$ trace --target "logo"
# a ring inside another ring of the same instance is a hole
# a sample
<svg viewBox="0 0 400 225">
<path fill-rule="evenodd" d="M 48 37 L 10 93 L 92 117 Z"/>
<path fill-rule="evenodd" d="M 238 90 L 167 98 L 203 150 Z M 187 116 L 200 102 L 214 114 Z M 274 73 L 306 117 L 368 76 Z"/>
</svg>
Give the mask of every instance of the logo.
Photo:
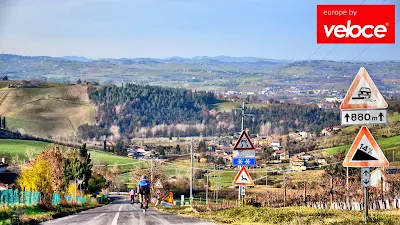
<svg viewBox="0 0 400 225">
<path fill-rule="evenodd" d="M 317 43 L 320 44 L 370 44 L 395 44 L 395 5 L 317 5 Z"/>
</svg>

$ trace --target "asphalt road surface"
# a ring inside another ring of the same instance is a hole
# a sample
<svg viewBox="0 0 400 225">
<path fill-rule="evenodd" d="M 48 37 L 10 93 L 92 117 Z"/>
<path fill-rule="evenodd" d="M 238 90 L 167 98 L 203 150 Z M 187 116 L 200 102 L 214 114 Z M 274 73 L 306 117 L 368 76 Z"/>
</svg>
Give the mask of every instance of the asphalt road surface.
<svg viewBox="0 0 400 225">
<path fill-rule="evenodd" d="M 115 201 L 105 206 L 92 209 L 75 214 L 65 217 L 41 223 L 44 225 L 84 225 L 120 225 L 124 224 L 137 225 L 182 225 L 186 224 L 195 225 L 217 225 L 214 223 L 186 217 L 156 210 L 156 209 L 149 207 L 149 208 L 144 216 L 142 209 L 140 209 L 140 204 L 130 204 L 130 200 L 123 198 L 117 198 Z"/>
</svg>

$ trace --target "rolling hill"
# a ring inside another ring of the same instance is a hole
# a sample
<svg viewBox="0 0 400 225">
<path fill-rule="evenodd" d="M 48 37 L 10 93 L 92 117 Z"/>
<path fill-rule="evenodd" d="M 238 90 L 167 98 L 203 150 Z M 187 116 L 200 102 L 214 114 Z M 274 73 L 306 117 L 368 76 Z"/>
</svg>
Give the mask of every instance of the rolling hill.
<svg viewBox="0 0 400 225">
<path fill-rule="evenodd" d="M 27 133 L 34 136 L 49 138 L 63 138 L 74 135 L 77 128 L 83 124 L 94 124 L 94 119 L 95 107 L 90 104 L 87 93 L 87 87 L 77 85 L 73 86 L 62 84 L 51 84 L 51 83 L 39 88 L 9 88 L 5 87 L 0 90 L 0 115 L 6 116 L 8 129 L 22 133 Z"/>
</svg>

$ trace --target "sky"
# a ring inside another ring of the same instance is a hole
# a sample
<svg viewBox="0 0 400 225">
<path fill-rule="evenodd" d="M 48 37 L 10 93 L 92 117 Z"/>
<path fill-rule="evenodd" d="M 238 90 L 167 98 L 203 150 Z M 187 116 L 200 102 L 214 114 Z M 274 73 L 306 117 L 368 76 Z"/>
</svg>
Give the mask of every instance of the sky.
<svg viewBox="0 0 400 225">
<path fill-rule="evenodd" d="M 82 56 L 94 59 L 103 58 L 136 58 L 141 57 L 164 58 L 176 56 L 184 57 L 225 55 L 232 56 L 300 60 L 308 59 L 349 60 L 353 59 L 366 61 L 387 60 L 400 60 L 400 27 L 396 28 L 396 44 L 373 45 L 367 48 L 368 45 L 344 45 L 326 44 L 321 46 L 316 43 L 316 4 L 381 4 L 383 0 L 334 0 L 328 1 L 316 0 L 33 0 L 0 0 L 0 51 L 7 54 L 53 56 Z M 399 0 L 386 0 L 383 4 L 396 4 L 396 15 L 400 13 Z"/>
</svg>

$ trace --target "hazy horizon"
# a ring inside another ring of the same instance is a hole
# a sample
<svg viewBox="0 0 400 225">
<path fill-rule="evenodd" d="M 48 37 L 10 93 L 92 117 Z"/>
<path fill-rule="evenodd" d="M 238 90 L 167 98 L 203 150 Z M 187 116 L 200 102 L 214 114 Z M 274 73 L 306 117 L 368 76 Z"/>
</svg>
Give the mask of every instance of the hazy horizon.
<svg viewBox="0 0 400 225">
<path fill-rule="evenodd" d="M 158 58 L 207 56 L 254 57 L 270 59 L 297 60 L 322 60 L 349 61 L 354 58 L 358 61 L 377 61 L 400 60 L 400 44 L 379 44 L 370 46 L 366 44 L 328 45 L 316 45 L 316 4 L 381 4 L 383 0 L 339 0 L 299 1 L 295 0 L 275 1 L 251 0 L 246 1 L 176 0 L 151 0 L 145 1 L 131 0 L 77 0 L 61 1 L 39 0 L 35 1 L 21 0 L 2 0 L 0 4 L 0 52 L 19 55 L 60 57 L 65 56 L 80 56 L 92 59 L 109 58 Z M 399 3 L 395 0 L 385 0 L 383 4 L 397 4 L 396 11 L 399 15 Z M 397 28 L 396 32 L 397 42 L 400 34 Z"/>
</svg>

